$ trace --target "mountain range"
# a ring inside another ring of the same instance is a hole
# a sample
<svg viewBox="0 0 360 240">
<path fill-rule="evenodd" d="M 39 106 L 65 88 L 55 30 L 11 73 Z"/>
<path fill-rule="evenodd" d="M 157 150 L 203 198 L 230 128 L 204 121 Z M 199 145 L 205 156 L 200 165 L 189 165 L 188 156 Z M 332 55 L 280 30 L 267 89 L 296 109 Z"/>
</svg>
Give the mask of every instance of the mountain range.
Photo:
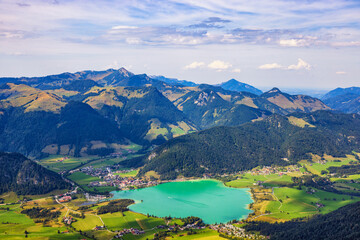
<svg viewBox="0 0 360 240">
<path fill-rule="evenodd" d="M 0 135 L 2 139 L 0 146 L 0 150 L 19 152 L 33 158 L 43 156 L 47 154 L 68 154 L 78 156 L 93 154 L 95 149 L 106 150 L 105 152 L 117 151 L 119 145 L 136 143 L 145 147 L 153 145 L 159 145 L 175 137 L 200 130 L 218 126 L 237 126 L 247 122 L 263 119 L 274 114 L 284 115 L 296 112 L 310 112 L 318 110 L 329 110 L 330 108 L 318 99 L 303 95 L 290 95 L 282 92 L 276 88 L 264 93 L 248 84 L 241 83 L 233 79 L 218 86 L 203 84 L 197 84 L 187 81 L 168 78 L 161 76 L 150 77 L 145 74 L 136 75 L 123 68 L 100 71 L 84 71 L 73 73 L 66 73 L 41 77 L 0 78 Z"/>
</svg>

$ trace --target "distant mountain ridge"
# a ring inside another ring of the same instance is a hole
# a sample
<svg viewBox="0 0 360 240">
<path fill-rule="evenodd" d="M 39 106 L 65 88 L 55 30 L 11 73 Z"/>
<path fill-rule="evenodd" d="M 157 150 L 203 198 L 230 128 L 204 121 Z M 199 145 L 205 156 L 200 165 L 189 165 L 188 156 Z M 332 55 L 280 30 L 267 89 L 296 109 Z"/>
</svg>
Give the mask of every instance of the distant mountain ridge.
<svg viewBox="0 0 360 240">
<path fill-rule="evenodd" d="M 331 91 L 322 97 L 323 101 L 329 106 L 334 109 L 347 113 L 360 113 L 360 87 L 352 87 L 348 88 L 338 88 Z"/>
<path fill-rule="evenodd" d="M 337 88 L 331 91 L 326 94 L 320 99 L 325 100 L 338 96 L 348 94 L 353 94 L 360 95 L 360 87 L 351 87 L 347 88 Z"/>
<path fill-rule="evenodd" d="M 245 83 L 240 82 L 235 79 L 230 79 L 229 81 L 219 84 L 219 86 L 226 90 L 241 92 L 246 91 L 244 92 L 249 92 L 257 95 L 261 95 L 263 93 L 261 90 L 254 87 Z"/>
<path fill-rule="evenodd" d="M 279 88 L 274 88 L 264 93 L 260 97 L 264 98 L 280 107 L 288 111 L 289 113 L 294 112 L 300 111 L 301 112 L 311 112 L 319 110 L 330 110 L 330 108 L 320 100 L 319 99 L 304 95 L 292 95 L 285 93 L 281 92 Z"/>
<path fill-rule="evenodd" d="M 169 78 L 162 76 L 158 76 L 154 75 L 149 77 L 166 83 L 172 85 L 181 85 L 190 87 L 194 87 L 198 85 L 198 84 L 195 83 L 190 81 L 175 79 L 177 78 Z"/>
</svg>

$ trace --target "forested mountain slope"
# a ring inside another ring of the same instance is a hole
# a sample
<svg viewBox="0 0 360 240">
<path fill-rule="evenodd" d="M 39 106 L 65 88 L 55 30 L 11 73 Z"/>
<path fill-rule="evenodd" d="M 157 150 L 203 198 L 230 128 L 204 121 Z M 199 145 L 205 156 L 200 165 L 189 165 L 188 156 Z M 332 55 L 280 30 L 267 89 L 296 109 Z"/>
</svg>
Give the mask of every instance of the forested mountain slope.
<svg viewBox="0 0 360 240">
<path fill-rule="evenodd" d="M 270 239 L 275 240 L 295 240 L 302 239 L 325 240 L 341 239 L 346 240 L 360 239 L 360 202 L 347 205 L 332 212 L 324 215 L 319 215 L 314 217 L 308 221 L 300 222 L 292 221 L 278 224 L 262 223 L 253 223 L 246 227 L 247 230 L 252 231 L 260 231 L 261 234 L 269 236 L 270 234 Z"/>
<path fill-rule="evenodd" d="M 247 170 L 255 167 L 274 164 L 285 165 L 309 158 L 309 153 L 321 155 L 328 154 L 335 156 L 341 156 L 354 150 L 359 151 L 360 129 L 360 115 L 337 114 L 327 111 L 318 111 L 310 114 L 302 113 L 297 113 L 289 116 L 273 115 L 263 120 L 244 124 L 238 127 L 217 127 L 173 139 L 157 148 L 149 155 L 145 166 L 141 172 L 154 171 L 158 173 L 164 178 L 175 178 L 179 175 L 199 177 L 206 173 L 210 174 L 235 172 L 242 170 Z"/>
<path fill-rule="evenodd" d="M 6 192 L 13 191 L 20 195 L 25 195 L 29 194 L 33 195 L 38 194 L 44 194 L 54 190 L 61 189 L 68 189 L 71 185 L 63 180 L 60 175 L 49 170 L 43 167 L 28 159 L 22 155 L 15 153 L 6 153 L 0 152 L 0 166 L 1 164 L 0 173 L 0 194 Z"/>
</svg>

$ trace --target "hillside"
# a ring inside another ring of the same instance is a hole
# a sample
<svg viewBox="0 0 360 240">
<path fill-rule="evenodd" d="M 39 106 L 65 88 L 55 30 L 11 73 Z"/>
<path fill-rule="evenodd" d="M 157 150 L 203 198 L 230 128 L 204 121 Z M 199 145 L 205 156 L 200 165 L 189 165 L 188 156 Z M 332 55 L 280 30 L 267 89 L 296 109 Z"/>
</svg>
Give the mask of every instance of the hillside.
<svg viewBox="0 0 360 240">
<path fill-rule="evenodd" d="M 95 149 L 101 148 L 111 152 L 117 149 L 117 144 L 123 144 L 133 142 L 143 145 L 158 144 L 164 143 L 168 139 L 198 130 L 194 124 L 165 97 L 155 87 L 94 87 L 84 93 L 77 92 L 61 97 L 54 94 L 59 92 L 52 90 L 53 94 L 47 92 L 51 90 L 40 90 L 24 85 L 8 84 L 6 88 L 0 90 L 3 94 L 3 99 L 0 103 L 4 103 L 0 117 L 0 135 L 3 139 L 0 143 L 0 149 L 4 151 L 19 152 L 30 157 L 37 157 L 43 154 L 67 154 L 79 156 L 94 153 Z M 54 101 L 46 100 L 42 101 L 35 97 L 39 95 L 53 96 Z M 63 89 L 59 93 L 70 93 Z M 26 101 L 20 101 L 23 97 Z M 61 103 L 61 107 L 56 104 Z M 26 104 L 17 104 L 21 102 Z"/>
<path fill-rule="evenodd" d="M 162 76 L 149 76 L 153 79 L 155 79 L 166 83 L 172 85 L 181 85 L 190 87 L 194 87 L 198 85 L 198 84 L 195 83 L 190 81 L 175 79 L 177 78 L 169 78 Z"/>
<path fill-rule="evenodd" d="M 127 140 L 121 134 L 119 130 L 114 123 L 104 117 L 94 110 L 89 105 L 77 102 L 70 102 L 58 113 L 39 111 L 26 112 L 21 108 L 11 108 L 4 110 L 0 118 L 0 136 L 2 140 L 0 143 L 0 150 L 14 152 L 18 152 L 30 157 L 40 157 L 42 153 L 78 155 L 82 152 L 84 153 L 94 145 L 90 142 L 97 141 L 108 143 L 123 143 Z"/>
<path fill-rule="evenodd" d="M 327 105 L 336 110 L 347 113 L 360 113 L 360 88 L 358 87 L 353 87 L 349 88 L 338 88 L 334 90 L 331 91 L 322 97 L 323 100 Z"/>
<path fill-rule="evenodd" d="M 141 172 L 143 174 L 148 171 L 155 171 L 164 178 L 175 178 L 179 175 L 199 177 L 206 173 L 213 174 L 229 173 L 253 168 L 257 166 L 268 166 L 272 164 L 287 165 L 309 157 L 308 153 L 322 155 L 326 153 L 335 156 L 341 156 L 354 150 L 359 150 L 360 128 L 360 115 L 337 114 L 326 111 L 318 111 L 310 114 L 298 113 L 288 116 L 273 115 L 263 120 L 245 124 L 238 127 L 217 127 L 173 139 L 154 150 L 149 156 L 144 167 Z"/>
<path fill-rule="evenodd" d="M 66 189 L 70 187 L 70 184 L 64 181 L 61 176 L 45 168 L 26 158 L 22 155 L 15 153 L 4 153 L 0 152 L 0 165 L 2 166 L 0 170 L 0 194 L 11 191 L 13 191 L 20 195 L 25 195 L 29 194 L 33 195 L 38 194 L 44 194 L 54 190 L 61 189 Z"/>
<path fill-rule="evenodd" d="M 235 79 L 230 79 L 229 81 L 222 83 L 219 86 L 226 90 L 234 91 L 243 92 L 243 91 L 252 93 L 257 95 L 261 95 L 263 93 L 261 90 L 254 87 L 248 84 L 240 82 Z"/>
<path fill-rule="evenodd" d="M 327 104 L 327 105 L 336 110 L 346 113 L 360 113 L 360 94 L 358 95 L 359 94 L 347 93 L 349 94 L 339 95 L 329 98 L 323 101 Z"/>
<path fill-rule="evenodd" d="M 347 205 L 332 212 L 324 215 L 319 215 L 312 218 L 308 221 L 299 222 L 295 221 L 287 222 L 278 224 L 262 223 L 253 223 L 246 227 L 247 230 L 252 231 L 260 231 L 261 234 L 269 236 L 270 234 L 270 239 L 275 240 L 286 240 L 309 239 L 324 240 L 341 239 L 345 240 L 360 239 L 360 227 L 359 223 L 360 219 L 360 202 Z"/>
<path fill-rule="evenodd" d="M 193 123 L 190 122 L 182 112 L 178 110 L 175 106 L 154 87 L 109 87 L 105 88 L 94 88 L 81 96 L 83 101 L 99 111 L 103 115 L 117 124 L 124 136 L 135 142 L 143 144 L 148 144 L 152 143 L 159 144 L 164 142 L 168 139 L 197 130 Z"/>
<path fill-rule="evenodd" d="M 321 99 L 325 101 L 325 100 L 339 96 L 349 94 L 353 94 L 360 95 L 360 87 L 351 87 L 349 88 L 337 88 L 325 94 Z"/>
<path fill-rule="evenodd" d="M 281 92 L 278 88 L 274 88 L 269 91 L 261 95 L 262 98 L 264 98 L 280 107 L 283 109 L 287 110 L 289 113 L 294 112 L 311 112 L 319 110 L 329 110 L 331 109 L 327 106 L 320 100 L 319 99 L 304 95 L 291 95 Z"/>
<path fill-rule="evenodd" d="M 198 86 L 196 90 L 189 91 L 174 101 L 175 106 L 185 114 L 185 116 L 202 129 L 206 129 L 215 126 L 236 126 L 249 121 L 267 116 L 276 113 L 284 114 L 286 112 L 274 104 L 254 94 L 246 92 L 238 92 L 225 90 L 220 87 L 202 84 Z"/>
<path fill-rule="evenodd" d="M 21 107 L 25 109 L 25 112 L 34 111 L 60 112 L 61 107 L 66 106 L 66 101 L 60 97 L 54 94 L 50 93 L 22 84 L 18 85 L 10 83 L 0 85 L 0 108 Z"/>
</svg>

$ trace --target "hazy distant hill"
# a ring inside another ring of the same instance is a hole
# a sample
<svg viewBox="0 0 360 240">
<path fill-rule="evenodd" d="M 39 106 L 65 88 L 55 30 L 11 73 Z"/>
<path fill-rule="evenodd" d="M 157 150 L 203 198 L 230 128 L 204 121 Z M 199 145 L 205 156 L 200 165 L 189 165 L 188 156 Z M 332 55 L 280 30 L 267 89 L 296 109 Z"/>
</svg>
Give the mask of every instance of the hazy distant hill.
<svg viewBox="0 0 360 240">
<path fill-rule="evenodd" d="M 177 78 L 167 78 L 163 76 L 149 76 L 152 78 L 166 83 L 172 85 L 181 85 L 190 87 L 194 87 L 198 85 L 198 84 L 195 83 L 190 81 L 175 79 Z"/>
<path fill-rule="evenodd" d="M 6 192 L 13 191 L 18 194 L 25 195 L 29 194 L 33 195 L 38 194 L 44 194 L 54 190 L 61 189 L 66 189 L 70 187 L 70 184 L 66 182 L 62 179 L 60 175 L 45 168 L 26 158 L 22 155 L 15 153 L 4 153 L 0 152 L 0 166 L 1 164 L 0 173 L 0 194 Z"/>
<path fill-rule="evenodd" d="M 219 86 L 226 90 L 236 91 L 240 92 L 244 91 L 252 93 L 257 95 L 261 95 L 263 92 L 260 90 L 252 86 L 245 83 L 240 82 L 234 79 L 230 79 L 229 81 L 222 83 Z"/>
<path fill-rule="evenodd" d="M 353 94 L 360 95 L 360 87 L 351 87 L 349 88 L 337 88 L 329 92 L 322 97 L 322 100 L 326 100 L 337 96 L 348 94 Z"/>
<path fill-rule="evenodd" d="M 331 109 L 320 100 L 319 99 L 304 95 L 292 95 L 281 92 L 278 88 L 274 88 L 269 91 L 262 94 L 261 97 L 266 99 L 271 102 L 288 111 L 289 112 L 311 112 L 319 110 L 329 110 Z"/>
<path fill-rule="evenodd" d="M 295 163 L 299 160 L 309 158 L 308 153 L 323 155 L 324 153 L 336 156 L 341 156 L 354 150 L 359 152 L 360 128 L 360 115 L 337 114 L 327 111 L 318 111 L 311 113 L 296 113 L 289 116 L 282 116 L 275 114 L 263 120 L 245 124 L 238 127 L 217 127 L 173 139 L 155 149 L 149 157 L 142 172 L 153 171 L 158 173 L 164 178 L 175 178 L 179 175 L 200 177 L 205 173 L 213 174 L 234 172 L 242 170 L 248 170 L 254 167 L 274 164 L 285 165 Z"/>
<path fill-rule="evenodd" d="M 346 113 L 360 113 L 360 87 L 353 87 L 349 88 L 338 88 L 329 92 L 322 98 L 324 102 L 325 103 L 332 108 Z"/>
</svg>

